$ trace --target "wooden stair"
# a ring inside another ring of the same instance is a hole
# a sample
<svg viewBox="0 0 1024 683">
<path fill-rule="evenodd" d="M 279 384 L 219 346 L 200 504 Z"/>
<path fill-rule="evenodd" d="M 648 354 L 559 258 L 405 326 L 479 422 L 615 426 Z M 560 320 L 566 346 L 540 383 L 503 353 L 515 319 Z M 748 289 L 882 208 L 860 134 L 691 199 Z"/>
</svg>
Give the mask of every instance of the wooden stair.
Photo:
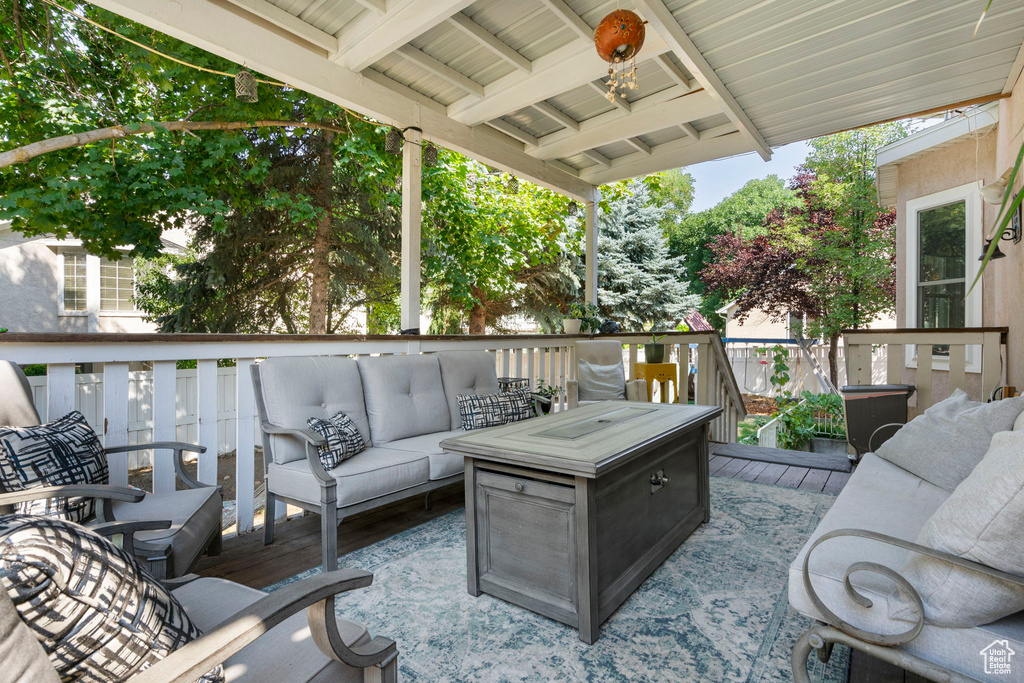
<svg viewBox="0 0 1024 683">
<path fill-rule="evenodd" d="M 840 472 L 852 472 L 852 462 L 846 456 L 771 448 L 735 443 L 711 443 L 709 447 L 710 455 L 742 460 L 755 461 L 794 467 L 825 470 Z"/>
</svg>

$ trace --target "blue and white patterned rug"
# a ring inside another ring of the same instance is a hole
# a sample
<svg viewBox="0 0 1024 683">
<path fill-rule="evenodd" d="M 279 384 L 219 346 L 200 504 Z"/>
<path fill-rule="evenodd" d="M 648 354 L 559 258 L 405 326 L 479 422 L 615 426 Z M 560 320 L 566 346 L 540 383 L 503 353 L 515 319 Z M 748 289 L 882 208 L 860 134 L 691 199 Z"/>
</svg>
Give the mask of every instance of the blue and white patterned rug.
<svg viewBox="0 0 1024 683">
<path fill-rule="evenodd" d="M 694 533 L 604 624 L 599 641 L 591 647 L 579 641 L 575 630 L 485 594 L 475 599 L 466 592 L 465 512 L 458 510 L 343 557 L 340 565 L 374 572 L 375 578 L 371 587 L 346 594 L 337 601 L 339 615 L 367 626 L 372 634 L 396 639 L 400 654 L 400 678 L 404 681 L 588 681 L 731 681 L 754 683 L 791 681 L 790 650 L 796 639 L 811 623 L 787 606 L 787 572 L 789 564 L 835 498 L 830 495 L 712 477 L 712 521 Z M 830 665 L 823 666 L 812 656 L 812 679 L 832 683 L 847 681 L 848 650 L 837 645 Z M 282 582 L 276 588 L 319 571 L 314 569 Z"/>
</svg>

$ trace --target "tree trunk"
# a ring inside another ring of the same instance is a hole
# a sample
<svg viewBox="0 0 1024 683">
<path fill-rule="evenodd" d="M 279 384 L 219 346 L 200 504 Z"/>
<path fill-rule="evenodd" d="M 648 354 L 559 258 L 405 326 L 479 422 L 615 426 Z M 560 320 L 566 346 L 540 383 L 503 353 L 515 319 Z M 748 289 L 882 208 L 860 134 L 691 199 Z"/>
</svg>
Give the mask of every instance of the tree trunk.
<svg viewBox="0 0 1024 683">
<path fill-rule="evenodd" d="M 838 388 L 839 384 L 838 379 L 838 347 L 839 335 L 835 334 L 830 337 L 828 357 L 829 365 L 829 376 L 833 386 Z"/>
<path fill-rule="evenodd" d="M 481 304 L 477 304 L 470 310 L 469 317 L 469 334 L 481 335 L 486 334 L 486 318 L 485 307 Z"/>
<path fill-rule="evenodd" d="M 310 268 L 311 283 L 310 287 L 309 330 L 310 334 L 325 334 L 327 330 L 327 304 L 330 272 L 329 268 L 330 236 L 333 223 L 332 203 L 333 175 L 333 142 L 335 134 L 326 130 L 322 132 L 321 147 L 318 157 L 318 177 L 315 190 L 316 202 L 322 213 L 317 225 L 313 246 Z"/>
</svg>

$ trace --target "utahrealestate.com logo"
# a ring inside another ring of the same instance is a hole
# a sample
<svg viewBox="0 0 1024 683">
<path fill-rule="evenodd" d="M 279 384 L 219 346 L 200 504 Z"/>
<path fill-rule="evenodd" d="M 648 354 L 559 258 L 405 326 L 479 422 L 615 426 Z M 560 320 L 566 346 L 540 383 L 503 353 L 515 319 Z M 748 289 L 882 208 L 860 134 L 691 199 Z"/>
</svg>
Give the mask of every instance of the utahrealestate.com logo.
<svg viewBox="0 0 1024 683">
<path fill-rule="evenodd" d="M 997 640 L 992 643 L 981 651 L 980 653 L 984 659 L 984 673 L 988 675 L 1011 675 L 1011 659 L 1015 652 L 1009 648 L 1009 644 L 1007 640 Z"/>
</svg>

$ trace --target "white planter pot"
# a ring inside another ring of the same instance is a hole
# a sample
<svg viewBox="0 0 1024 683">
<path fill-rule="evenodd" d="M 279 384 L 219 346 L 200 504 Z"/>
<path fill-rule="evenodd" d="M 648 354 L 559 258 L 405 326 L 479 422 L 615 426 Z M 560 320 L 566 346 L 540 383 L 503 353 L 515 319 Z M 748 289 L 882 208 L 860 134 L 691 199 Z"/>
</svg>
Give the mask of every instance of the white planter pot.
<svg viewBox="0 0 1024 683">
<path fill-rule="evenodd" d="M 580 333 L 581 325 L 582 320 L 571 318 L 563 318 L 563 328 L 565 334 L 575 335 Z"/>
</svg>

